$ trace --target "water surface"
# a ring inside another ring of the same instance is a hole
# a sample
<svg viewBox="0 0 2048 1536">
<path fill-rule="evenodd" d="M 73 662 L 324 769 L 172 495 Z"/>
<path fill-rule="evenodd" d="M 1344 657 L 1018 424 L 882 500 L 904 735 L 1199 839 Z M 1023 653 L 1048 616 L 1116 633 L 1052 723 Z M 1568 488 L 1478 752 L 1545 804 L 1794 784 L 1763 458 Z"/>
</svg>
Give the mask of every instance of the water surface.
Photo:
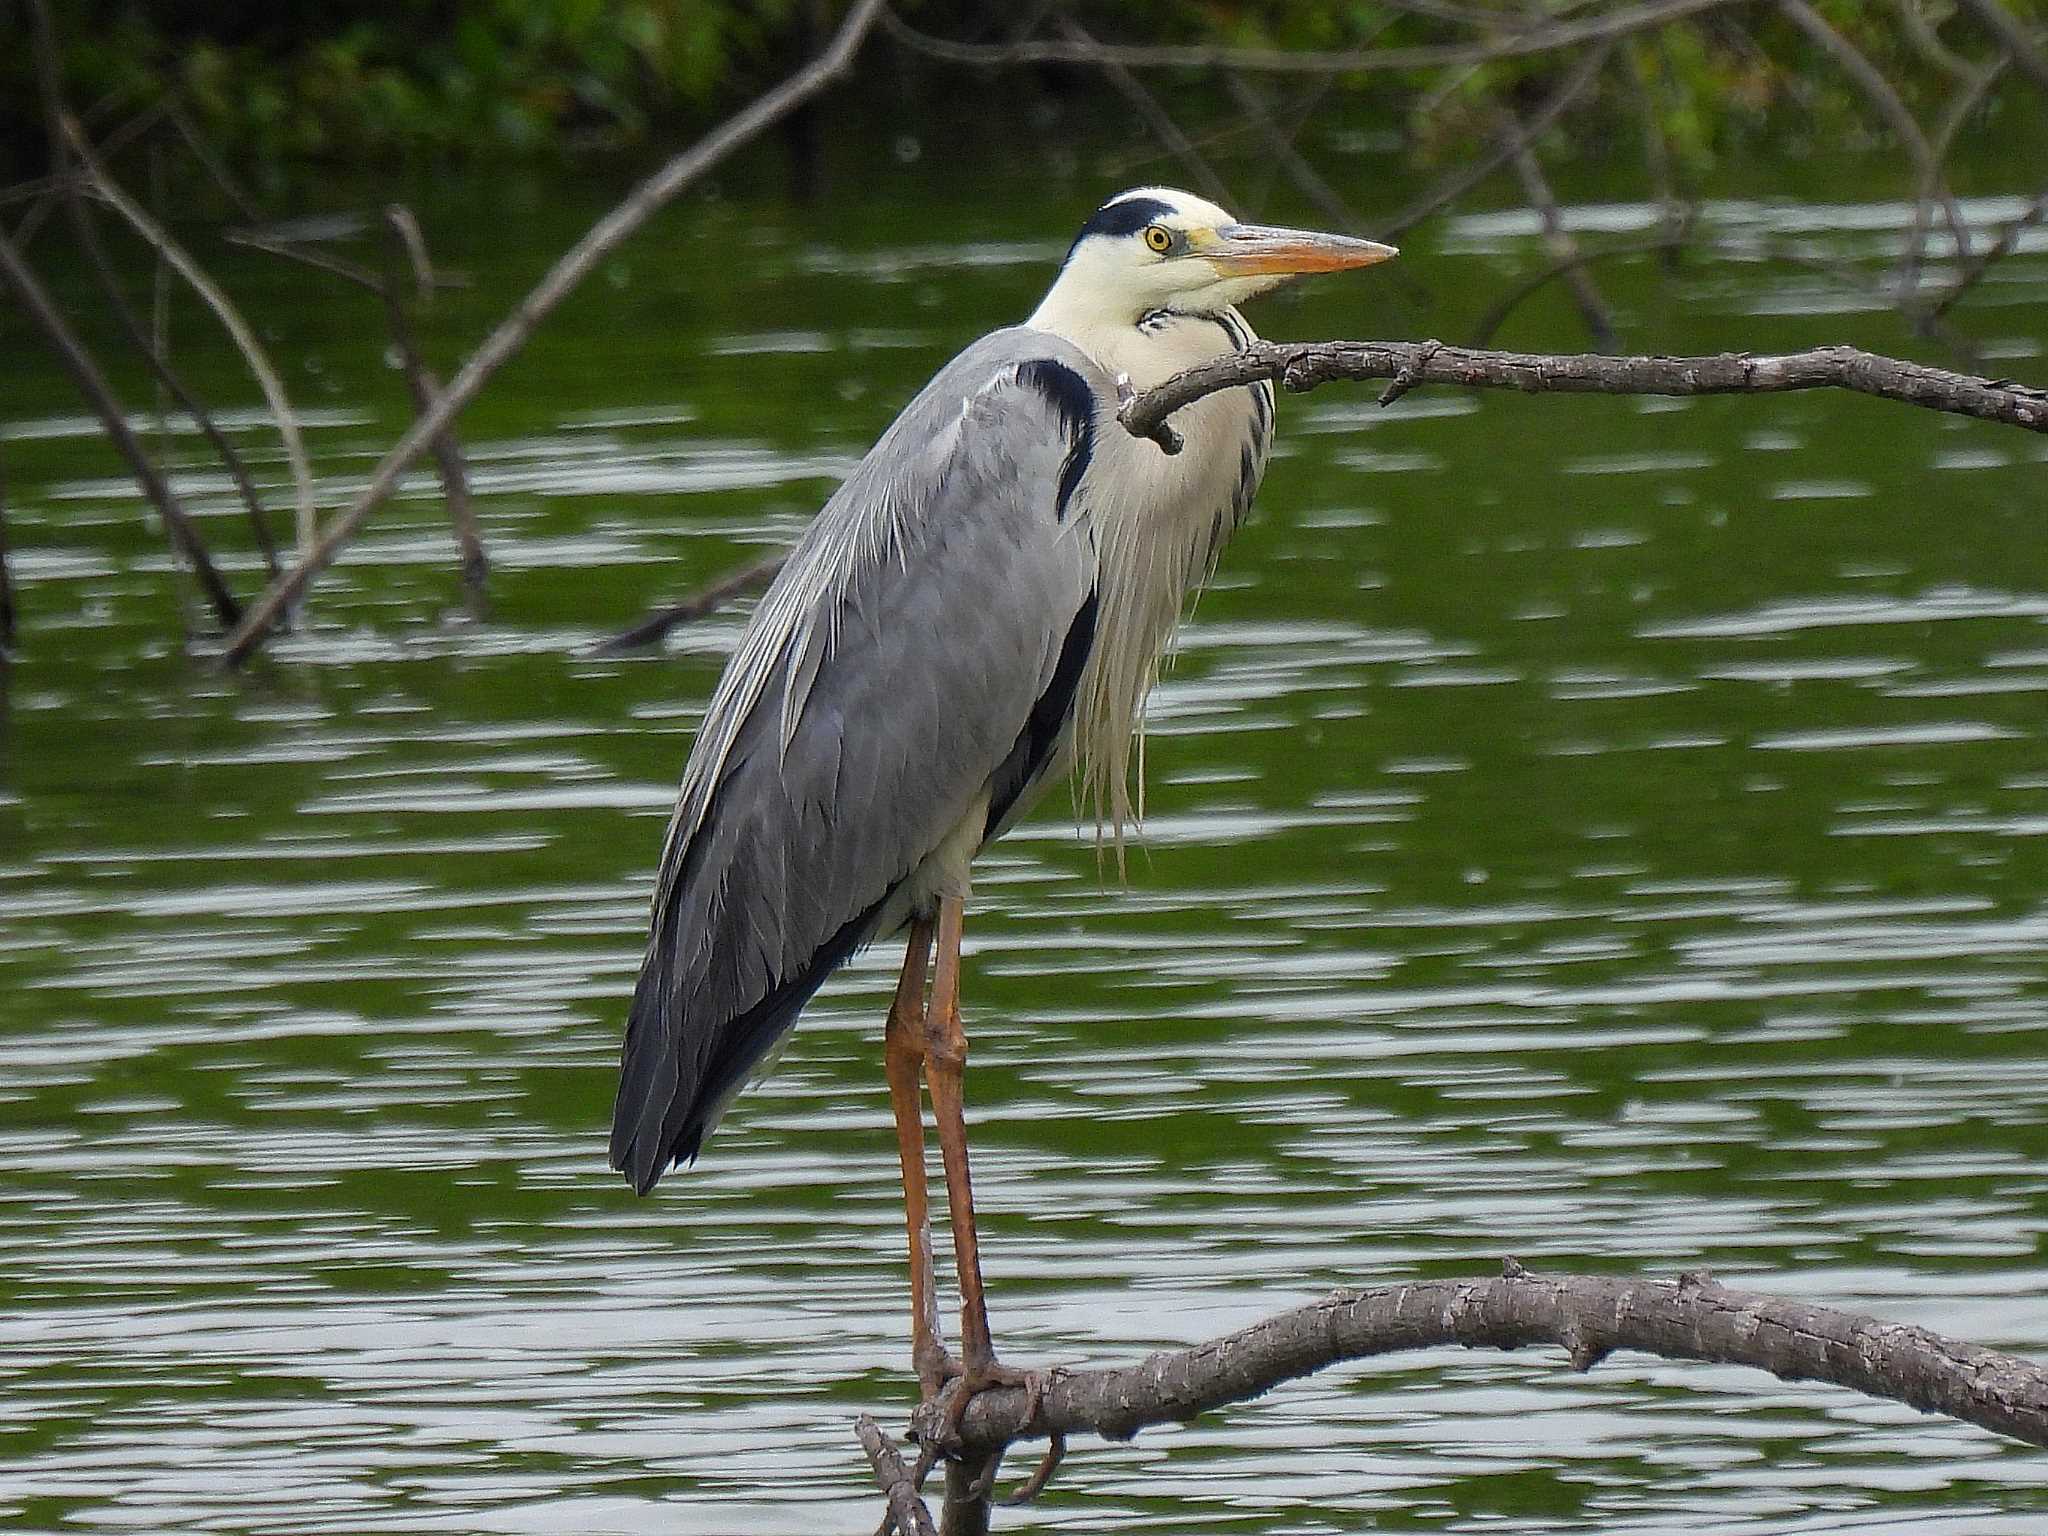
<svg viewBox="0 0 2048 1536">
<path fill-rule="evenodd" d="M 774 1076 L 743 1098 L 697 1168 L 638 1201 L 602 1165 L 617 1038 L 671 786 L 741 615 L 695 624 L 656 656 L 594 661 L 588 643 L 665 597 L 788 539 L 916 385 L 971 335 L 1029 309 L 1088 190 L 985 203 L 698 204 L 665 218 L 552 323 L 465 424 L 494 572 L 491 617 L 462 617 L 432 477 L 420 473 L 316 590 L 310 625 L 236 680 L 186 660 L 164 552 L 54 371 L 10 368 L 0 398 L 26 632 L 0 727 L 0 1522 L 14 1529 L 266 1533 L 871 1531 L 878 1513 L 850 1419 L 908 1404 L 899 1198 L 878 1040 L 896 953 L 880 945 L 825 989 Z M 1530 1267 L 1715 1275 L 2048 1355 L 2048 751 L 2043 445 L 2022 433 L 1839 396 L 1681 402 L 1411 395 L 1389 410 L 1336 385 L 1288 402 L 1259 522 L 1239 537 L 1153 704 L 1147 834 L 1122 887 L 1058 795 L 985 862 L 969 931 L 970 1102 L 993 1320 L 1011 1359 L 1107 1362 L 1211 1335 L 1338 1285 Z M 1447 1351 L 1350 1367 L 1126 1446 L 1080 1446 L 1049 1496 L 1006 1526 L 1228 1531 L 2013 1532 L 2048 1501 L 2039 1452 L 1835 1390 L 1623 1355 L 1578 1378 L 1551 1351 L 1504 1358 Z M 405 410 L 369 307 L 233 253 L 219 259 L 292 366 L 328 506 L 361 480 Z M 1601 269 L 1631 337 L 1662 350 L 1903 342 L 1894 319 L 1798 270 L 1740 261 L 1673 278 L 1648 258 Z M 1531 217 L 1465 217 L 1410 245 L 1402 283 L 1337 283 L 1256 316 L 1272 335 L 1457 334 L 1540 250 Z M 452 356 L 598 207 L 560 189 L 484 221 L 465 203 L 421 209 L 448 259 L 476 277 L 429 319 Z M 1762 231 L 1881 263 L 1895 207 L 1760 200 L 1710 210 L 1733 240 Z M 2035 231 L 1968 319 L 1989 353 L 2027 371 L 2048 318 L 2048 243 Z M 239 586 L 258 584 L 227 485 L 174 422 L 168 450 Z M 1562 303 L 1546 296 L 1510 323 L 1503 344 L 1577 346 Z M 231 362 L 184 316 L 188 364 L 231 401 Z M 230 420 L 273 487 L 282 465 L 254 408 Z M 1587 205 L 1581 228 L 1636 230 L 1654 210 Z M 1991 197 L 1965 205 L 1982 230 L 2014 210 Z"/>
</svg>

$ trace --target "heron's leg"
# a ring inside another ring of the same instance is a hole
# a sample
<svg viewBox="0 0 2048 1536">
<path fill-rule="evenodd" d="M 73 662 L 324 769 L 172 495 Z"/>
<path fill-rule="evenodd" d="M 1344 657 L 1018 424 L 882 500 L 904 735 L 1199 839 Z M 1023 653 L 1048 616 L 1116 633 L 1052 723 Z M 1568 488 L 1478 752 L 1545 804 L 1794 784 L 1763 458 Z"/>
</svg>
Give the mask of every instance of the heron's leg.
<svg viewBox="0 0 2048 1536">
<path fill-rule="evenodd" d="M 984 1386 L 1008 1381 L 1012 1375 L 996 1364 L 985 1306 L 971 1188 L 962 1081 L 967 1045 L 959 1004 L 961 945 L 964 922 L 964 897 L 947 895 L 940 902 L 937 923 L 937 949 L 932 990 L 925 1021 L 927 1077 L 943 1157 L 962 1308 L 961 1339 L 965 1380 L 958 1405 Z"/>
<path fill-rule="evenodd" d="M 903 967 L 885 1029 L 885 1064 L 900 1154 L 908 1236 L 912 1321 L 912 1358 L 924 1398 L 934 1397 L 944 1381 L 947 1363 L 939 1324 L 929 1215 L 920 1075 L 925 1061 L 924 997 L 935 924 L 931 918 L 915 917 L 910 924 Z"/>
</svg>

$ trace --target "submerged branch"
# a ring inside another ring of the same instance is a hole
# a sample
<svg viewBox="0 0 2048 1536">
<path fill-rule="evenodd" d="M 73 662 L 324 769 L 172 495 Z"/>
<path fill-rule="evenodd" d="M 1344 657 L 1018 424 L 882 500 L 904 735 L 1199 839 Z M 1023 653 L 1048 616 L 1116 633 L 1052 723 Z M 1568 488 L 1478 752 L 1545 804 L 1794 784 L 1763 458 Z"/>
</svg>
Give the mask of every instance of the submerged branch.
<svg viewBox="0 0 2048 1536">
<path fill-rule="evenodd" d="M 1021 1439 L 1085 1431 L 1124 1440 L 1149 1426 L 1186 1420 L 1337 1363 L 1408 1350 L 1453 1346 L 1513 1350 L 1546 1343 L 1566 1349 L 1573 1370 L 1587 1371 L 1614 1350 L 1757 1368 L 1789 1381 L 1821 1381 L 1941 1414 L 2039 1446 L 2048 1446 L 2048 1366 L 1946 1338 L 1927 1330 L 1795 1300 L 1727 1289 L 1700 1274 L 1685 1274 L 1674 1282 L 1582 1275 L 1535 1275 L 1510 1260 L 1498 1279 L 1430 1281 L 1335 1292 L 1320 1301 L 1276 1315 L 1229 1336 L 1122 1367 L 1051 1373 L 1034 1414 L 1024 1388 L 993 1388 L 973 1398 L 961 1421 L 959 1452 L 982 1459 Z M 943 1407 L 919 1409 L 921 1429 L 938 1424 Z"/>
<path fill-rule="evenodd" d="M 1539 354 L 1487 351 L 1423 342 L 1338 341 L 1317 343 L 1256 343 L 1247 349 L 1183 372 L 1125 403 L 1118 416 L 1133 435 L 1158 438 L 1171 414 L 1206 394 L 1268 378 L 1301 392 L 1333 379 L 1392 380 L 1386 399 L 1425 383 L 1529 392 L 1680 396 L 1769 393 L 1836 388 L 2048 434 L 2048 392 L 2005 381 L 1987 380 L 1838 345 L 1780 355 L 1732 353 L 1688 357 Z"/>
</svg>

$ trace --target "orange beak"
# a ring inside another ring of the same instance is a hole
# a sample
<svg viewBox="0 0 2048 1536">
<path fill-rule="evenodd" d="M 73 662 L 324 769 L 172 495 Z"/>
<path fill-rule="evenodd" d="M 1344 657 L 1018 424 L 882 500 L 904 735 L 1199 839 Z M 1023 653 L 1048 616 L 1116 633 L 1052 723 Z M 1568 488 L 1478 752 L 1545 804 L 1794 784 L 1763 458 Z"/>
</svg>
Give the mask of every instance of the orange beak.
<svg viewBox="0 0 2048 1536">
<path fill-rule="evenodd" d="M 1333 234 L 1236 223 L 1216 229 L 1213 240 L 1198 252 L 1225 275 L 1288 275 L 1332 272 L 1374 265 L 1397 256 L 1397 248 L 1374 241 Z"/>
</svg>

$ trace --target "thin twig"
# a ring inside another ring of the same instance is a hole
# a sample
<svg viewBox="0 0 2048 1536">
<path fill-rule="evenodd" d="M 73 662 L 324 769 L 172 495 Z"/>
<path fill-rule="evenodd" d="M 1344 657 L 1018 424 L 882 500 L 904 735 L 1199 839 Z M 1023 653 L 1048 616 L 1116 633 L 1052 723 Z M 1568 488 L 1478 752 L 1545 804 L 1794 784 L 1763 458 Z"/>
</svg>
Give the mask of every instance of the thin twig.
<svg viewBox="0 0 2048 1536">
<path fill-rule="evenodd" d="M 1468 345 L 1477 348 L 1484 348 L 1520 304 L 1568 270 L 1587 266 L 1616 257 L 1674 250 L 1683 247 L 1685 232 L 1682 225 L 1642 239 L 1618 243 L 1591 250 L 1579 248 L 1529 276 L 1499 296 L 1474 325 Z"/>
<path fill-rule="evenodd" d="M 468 484 L 465 460 L 452 419 L 433 435 L 432 449 L 458 551 L 462 583 L 471 608 L 480 608 L 486 596 L 488 562 Z M 431 412 L 439 395 L 439 383 L 420 351 L 409 316 L 399 271 L 394 263 L 381 286 L 386 318 L 416 412 Z M 409 209 L 394 203 L 384 213 L 397 256 L 403 256 L 413 275 L 419 295 L 432 296 L 433 272 L 422 231 Z"/>
<path fill-rule="evenodd" d="M 1890 81 L 1867 57 L 1804 0 L 1777 0 L 1779 11 L 1824 52 L 1830 55 L 1890 124 L 1919 171 L 1922 186 L 1932 188 L 1952 236 L 1958 256 L 1966 259 L 1970 249 L 1966 223 L 1942 176 L 1939 162 L 1918 124 Z M 1908 275 L 1917 272 L 1927 224 L 1927 200 L 1916 201 L 1906 266 Z"/>
<path fill-rule="evenodd" d="M 1958 0 L 1961 5 L 1981 22 L 2014 58 L 2019 67 L 2043 89 L 2048 91 L 2048 54 L 2039 42 L 1999 0 Z"/>
<path fill-rule="evenodd" d="M 1923 13 L 1917 0 L 1891 0 L 1891 8 L 1899 16 L 1903 30 L 1915 48 L 1927 60 L 1965 84 L 1979 73 L 1977 66 L 1953 51 L 1940 38 L 1935 25 Z"/>
<path fill-rule="evenodd" d="M 212 311 L 242 355 L 264 396 L 283 444 L 295 491 L 296 521 L 301 558 L 317 537 L 313 485 L 302 434 L 281 380 L 253 329 L 203 267 L 107 174 L 79 127 L 67 114 L 59 114 L 63 132 L 97 196 L 115 210 L 145 242 L 151 245 Z"/>
<path fill-rule="evenodd" d="M 929 56 L 965 65 L 1004 66 L 1059 63 L 1098 66 L 1107 58 L 1134 69 L 1228 69 L 1281 74 L 1345 74 L 1424 69 L 1545 54 L 1617 38 L 1751 0 L 1652 0 L 1631 8 L 1492 39 L 1482 44 L 1452 44 L 1326 52 L 1301 52 L 1270 48 L 1191 45 L 1100 45 L 1089 49 L 1069 40 L 1032 39 L 1006 44 L 957 43 L 919 32 L 892 12 L 884 12 L 883 26 L 897 42 Z"/>
<path fill-rule="evenodd" d="M 16 227 L 14 235 L 18 250 L 25 255 L 50 212 L 57 206 L 62 194 L 61 176 L 52 175 L 30 185 L 36 188 L 34 204 Z M 111 163 L 117 155 L 154 126 L 163 117 L 164 105 L 160 102 L 146 107 L 118 126 L 101 141 L 100 150 L 103 159 Z M 80 119 L 90 127 L 94 114 L 89 111 Z"/>
<path fill-rule="evenodd" d="M 244 219 L 253 223 L 262 220 L 262 211 L 256 202 L 242 187 L 197 128 L 179 103 L 167 99 L 164 106 L 167 117 L 196 160 Z"/>
<path fill-rule="evenodd" d="M 70 330 L 44 288 L 11 241 L 0 232 L 0 278 L 10 288 L 30 321 L 42 334 L 97 416 L 148 500 L 156 507 L 171 541 L 190 561 L 202 588 L 223 626 L 233 626 L 242 616 L 240 607 L 208 555 L 205 545 L 126 419 L 126 414 L 91 357 Z"/>
<path fill-rule="evenodd" d="M 826 51 L 661 167 L 598 222 L 569 250 L 467 360 L 430 410 L 421 415 L 379 463 L 356 498 L 331 521 L 316 546 L 264 593 L 226 642 L 221 659 L 226 666 L 239 665 L 263 639 L 313 578 L 328 566 L 369 513 L 391 493 L 403 473 L 531 335 L 537 326 L 604 258 L 690 182 L 845 72 L 881 9 L 881 0 L 856 0 Z"/>
<path fill-rule="evenodd" d="M 1298 148 L 1294 140 L 1281 129 L 1254 87 L 1238 72 L 1226 72 L 1223 84 L 1270 154 L 1296 188 L 1329 218 L 1339 232 L 1354 232 L 1362 227 L 1360 219 L 1330 183 L 1315 170 Z"/>
<path fill-rule="evenodd" d="M 904 1536 L 935 1536 L 931 1515 L 914 1487 L 897 1447 L 871 1416 L 863 1414 L 856 1420 L 856 1433 L 888 1502 L 892 1518 L 885 1525 L 885 1529 L 893 1528 Z"/>
<path fill-rule="evenodd" d="M 1613 318 L 1607 303 L 1578 260 L 1578 244 L 1566 227 L 1561 209 L 1527 133 L 1511 107 L 1501 107 L 1498 116 L 1502 138 L 1515 142 L 1513 162 L 1525 193 L 1538 214 L 1544 244 L 1564 280 L 1596 350 L 1613 352 L 1618 340 Z"/>
<path fill-rule="evenodd" d="M 1460 197 L 1540 137 L 1597 78 L 1607 55 L 1607 44 L 1591 49 L 1517 133 L 1504 136 L 1486 153 L 1452 171 L 1410 204 L 1369 229 L 1373 239 L 1393 240 Z"/>
<path fill-rule="evenodd" d="M 1995 241 L 1964 264 L 1954 280 L 1927 312 L 1930 319 L 1939 320 L 1998 263 L 2015 251 L 2022 236 L 2048 215 L 2048 187 L 2044 187 L 2021 213 L 2010 222 Z"/>
<path fill-rule="evenodd" d="M 1133 435 L 1150 437 L 1174 412 L 1206 394 L 1269 377 L 1298 392 L 1334 379 L 1394 379 L 1411 372 L 1418 383 L 1506 389 L 1529 393 L 1590 393 L 1681 396 L 1773 393 L 1821 388 L 1836 388 L 2048 434 L 2048 392 L 2005 381 L 1991 381 L 1835 345 L 1775 356 L 1735 353 L 1682 357 L 1494 352 L 1422 342 L 1339 341 L 1316 343 L 1261 343 L 1187 370 L 1129 401 L 1118 414 Z"/>
<path fill-rule="evenodd" d="M 681 601 L 653 613 L 635 625 L 592 647 L 591 656 L 614 656 L 661 640 L 672 628 L 711 613 L 735 597 L 767 587 L 788 559 L 787 552 L 774 554 L 727 573 L 702 586 Z"/>
<path fill-rule="evenodd" d="M 1141 117 L 1164 148 L 1174 156 L 1207 196 L 1219 203 L 1231 202 L 1229 189 L 1150 90 L 1145 87 L 1127 67 L 1102 53 L 1101 46 L 1079 23 L 1064 17 L 1060 23 L 1061 33 L 1073 43 L 1097 52 L 1103 74 Z"/>
<path fill-rule="evenodd" d="M 276 546 L 260 496 L 247 465 L 213 415 L 172 366 L 165 348 L 147 331 L 122 290 L 86 203 L 73 180 L 66 200 L 78 245 L 95 271 L 116 322 L 172 399 L 184 410 L 219 457 L 244 506 L 253 535 L 269 573 L 274 576 L 279 570 Z"/>
</svg>

